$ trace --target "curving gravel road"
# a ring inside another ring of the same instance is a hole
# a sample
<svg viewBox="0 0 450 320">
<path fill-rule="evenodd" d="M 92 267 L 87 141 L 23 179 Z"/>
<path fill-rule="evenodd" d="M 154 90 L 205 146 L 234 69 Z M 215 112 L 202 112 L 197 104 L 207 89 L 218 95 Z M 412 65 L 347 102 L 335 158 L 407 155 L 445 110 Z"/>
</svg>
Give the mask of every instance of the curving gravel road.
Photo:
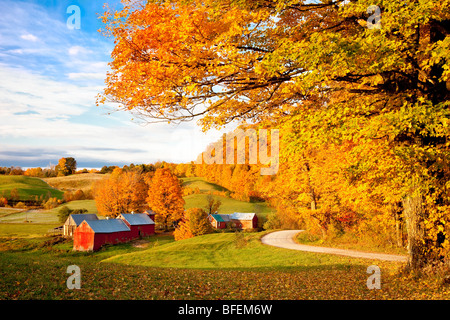
<svg viewBox="0 0 450 320">
<path fill-rule="evenodd" d="M 377 253 L 364 252 L 353 250 L 342 249 L 307 245 L 299 244 L 294 241 L 294 237 L 300 232 L 305 230 L 284 230 L 270 233 L 261 238 L 261 242 L 264 244 L 282 248 L 319 253 L 323 253 L 341 255 L 359 258 L 363 258 L 389 261 L 406 262 L 407 260 L 407 256 L 401 255 Z"/>
</svg>

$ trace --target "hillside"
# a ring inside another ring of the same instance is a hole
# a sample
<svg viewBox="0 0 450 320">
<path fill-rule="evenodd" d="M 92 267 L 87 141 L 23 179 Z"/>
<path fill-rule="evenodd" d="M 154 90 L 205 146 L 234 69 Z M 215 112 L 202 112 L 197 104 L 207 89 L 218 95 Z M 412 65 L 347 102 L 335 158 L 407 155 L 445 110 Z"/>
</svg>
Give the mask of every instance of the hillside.
<svg viewBox="0 0 450 320">
<path fill-rule="evenodd" d="M 83 173 L 85 174 L 77 174 L 66 176 L 60 177 L 44 178 L 43 180 L 47 182 L 51 186 L 58 189 L 63 190 L 71 190 L 69 191 L 81 190 L 84 192 L 90 190 L 95 182 L 109 176 L 109 174 Z"/>
<path fill-rule="evenodd" d="M 184 197 L 185 202 L 185 210 L 194 207 L 204 208 L 207 203 L 208 194 L 216 191 L 223 192 L 229 191 L 227 189 L 219 185 L 207 181 L 201 177 L 189 177 L 187 178 L 183 178 L 183 186 L 191 188 L 199 188 L 200 193 L 188 195 Z M 220 200 L 222 203 L 217 213 L 228 214 L 235 212 L 254 212 L 259 216 L 264 217 L 273 210 L 264 202 L 251 202 L 241 201 L 224 196 L 217 195 L 213 195 L 214 198 Z"/>
<path fill-rule="evenodd" d="M 47 196 L 49 193 L 51 197 L 55 197 L 61 199 L 64 193 L 60 190 L 53 188 L 41 179 L 32 177 L 24 176 L 20 176 L 0 175 L 0 196 L 3 195 L 6 197 L 9 197 L 12 189 L 16 188 L 18 190 L 19 200 L 34 200 L 35 196 Z"/>
<path fill-rule="evenodd" d="M 265 216 L 271 212 L 271 208 L 267 204 L 263 202 L 259 202 L 255 203 L 242 201 L 222 196 L 213 195 L 214 198 L 220 200 L 222 204 L 219 208 L 218 213 L 225 214 L 229 214 L 235 212 L 253 212 L 260 216 Z M 184 197 L 185 202 L 185 209 L 188 209 L 194 207 L 204 208 L 207 202 L 207 194 L 193 194 Z"/>
<path fill-rule="evenodd" d="M 221 192 L 223 191 L 227 191 L 229 190 L 219 185 L 206 181 L 204 178 L 200 177 L 185 177 L 187 178 L 182 178 L 183 183 L 183 187 L 188 187 L 194 189 L 198 187 L 201 193 L 212 191 L 217 191 Z"/>
</svg>

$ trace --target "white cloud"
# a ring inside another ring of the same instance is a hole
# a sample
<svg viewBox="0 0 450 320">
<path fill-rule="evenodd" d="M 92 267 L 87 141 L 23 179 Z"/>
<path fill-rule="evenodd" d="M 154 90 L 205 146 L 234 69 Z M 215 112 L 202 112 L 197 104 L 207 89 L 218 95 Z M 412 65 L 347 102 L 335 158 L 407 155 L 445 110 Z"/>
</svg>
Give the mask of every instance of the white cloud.
<svg viewBox="0 0 450 320">
<path fill-rule="evenodd" d="M 69 55 L 75 56 L 83 53 L 87 53 L 90 51 L 85 48 L 81 46 L 71 46 L 68 51 Z"/>
<path fill-rule="evenodd" d="M 104 79 L 105 77 L 105 73 L 101 72 L 102 73 L 95 73 L 82 72 L 78 73 L 69 73 L 68 76 L 69 79 L 77 80 L 80 79 Z"/>
<path fill-rule="evenodd" d="M 38 37 L 37 37 L 32 34 L 25 34 L 23 35 L 19 38 L 26 40 L 34 42 L 38 41 Z"/>
<path fill-rule="evenodd" d="M 21 68 L 13 68 L 0 64 L 0 78 L 6 78 L 10 80 L 0 84 L 0 119 L 9 119 L 0 126 L 0 141 L 17 141 L 17 149 L 35 148 L 45 150 L 52 148 L 59 149 L 61 153 L 69 153 L 79 158 L 92 159 L 99 161 L 118 161 L 128 163 L 148 163 L 160 160 L 177 162 L 194 160 L 198 154 L 204 150 L 207 144 L 218 139 L 222 133 L 213 131 L 205 135 L 193 122 L 175 126 L 162 123 L 147 125 L 141 125 L 132 121 L 129 113 L 120 112 L 107 115 L 105 110 L 95 106 L 95 95 L 101 87 L 86 87 L 55 81 Z M 47 157 L 47 153 L 40 155 L 36 155 L 36 159 Z"/>
</svg>

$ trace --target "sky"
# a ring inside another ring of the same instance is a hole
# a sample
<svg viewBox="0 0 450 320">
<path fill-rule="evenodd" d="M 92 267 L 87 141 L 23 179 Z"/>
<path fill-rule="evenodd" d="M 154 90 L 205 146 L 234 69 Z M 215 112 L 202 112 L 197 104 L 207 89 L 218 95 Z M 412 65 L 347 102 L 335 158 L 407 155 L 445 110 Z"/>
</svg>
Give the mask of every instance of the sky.
<svg viewBox="0 0 450 320">
<path fill-rule="evenodd" d="M 61 157 L 75 157 L 79 168 L 99 168 L 105 165 L 146 164 L 162 161 L 181 163 L 193 160 L 223 133 L 229 130 L 201 132 L 195 121 L 176 125 L 160 123 L 156 124 L 145 124 L 133 118 L 132 114 L 125 112 L 114 112 L 115 105 L 96 106 L 96 96 L 102 92 L 111 52 L 114 46 L 113 39 L 104 37 L 99 31 L 103 26 L 98 17 L 104 10 L 103 6 L 106 1 L 110 8 L 122 8 L 119 0 L 0 0 L 1 15 L 0 28 L 0 166 L 45 167 L 58 162 Z"/>
</svg>

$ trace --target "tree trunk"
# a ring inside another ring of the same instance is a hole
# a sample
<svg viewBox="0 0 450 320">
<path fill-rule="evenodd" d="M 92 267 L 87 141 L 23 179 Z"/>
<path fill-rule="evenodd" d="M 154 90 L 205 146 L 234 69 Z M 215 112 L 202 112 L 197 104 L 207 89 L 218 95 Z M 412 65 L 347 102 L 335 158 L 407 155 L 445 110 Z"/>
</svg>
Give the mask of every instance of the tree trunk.
<svg viewBox="0 0 450 320">
<path fill-rule="evenodd" d="M 401 221 L 399 216 L 396 212 L 395 214 L 396 232 L 396 237 L 397 247 L 403 247 L 403 243 L 402 230 Z"/>
<path fill-rule="evenodd" d="M 403 232 L 402 219 L 401 215 L 402 211 L 401 207 L 401 203 L 395 203 L 390 205 L 390 210 L 392 215 L 393 215 L 395 222 L 395 227 L 396 243 L 397 247 L 403 247 Z"/>
<path fill-rule="evenodd" d="M 311 206 L 311 210 L 316 210 L 317 208 L 316 198 L 314 190 L 314 188 L 312 187 L 310 175 L 310 168 L 308 163 L 306 161 L 305 166 L 305 167 L 307 174 L 307 179 L 308 187 L 310 191 Z"/>
<path fill-rule="evenodd" d="M 426 253 L 424 241 L 424 210 L 422 204 L 422 197 L 419 195 L 409 195 L 403 199 L 403 211 L 405 219 L 408 238 L 408 242 L 407 246 L 408 252 L 408 265 L 411 270 L 417 270 L 423 267 L 426 262 Z"/>
</svg>

